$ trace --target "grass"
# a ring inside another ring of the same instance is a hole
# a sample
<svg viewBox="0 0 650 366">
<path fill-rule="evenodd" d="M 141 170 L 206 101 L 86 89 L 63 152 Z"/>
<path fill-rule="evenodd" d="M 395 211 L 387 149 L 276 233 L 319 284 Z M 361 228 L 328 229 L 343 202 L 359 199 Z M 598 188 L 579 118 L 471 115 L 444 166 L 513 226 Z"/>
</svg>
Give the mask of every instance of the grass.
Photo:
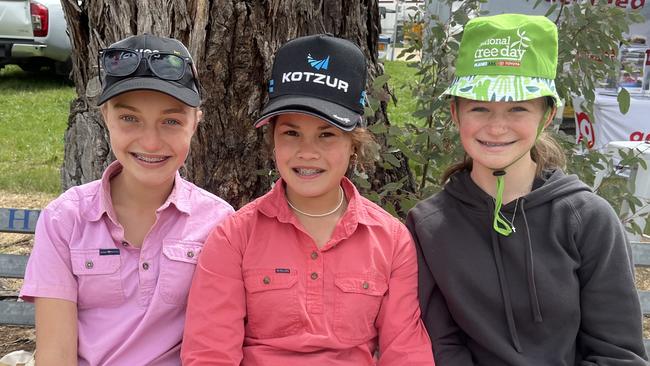
<svg viewBox="0 0 650 366">
<path fill-rule="evenodd" d="M 0 97 L 2 101 L 0 109 L 0 190 L 15 193 L 24 193 L 39 192 L 57 195 L 61 190 L 59 170 L 63 159 L 63 150 L 64 134 L 67 124 L 70 103 L 76 95 L 73 87 L 67 84 L 62 78 L 43 73 L 35 74 L 26 73 L 14 66 L 8 66 L 0 71 Z"/>
<path fill-rule="evenodd" d="M 408 66 L 407 62 L 403 61 L 384 61 L 384 72 L 390 76 L 388 83 L 395 96 L 397 97 L 397 105 L 390 101 L 388 104 L 388 114 L 390 123 L 400 125 L 409 122 L 414 122 L 417 120 L 411 115 L 416 109 L 416 99 L 412 96 L 409 83 L 414 83 L 415 77 L 416 69 Z"/>
</svg>

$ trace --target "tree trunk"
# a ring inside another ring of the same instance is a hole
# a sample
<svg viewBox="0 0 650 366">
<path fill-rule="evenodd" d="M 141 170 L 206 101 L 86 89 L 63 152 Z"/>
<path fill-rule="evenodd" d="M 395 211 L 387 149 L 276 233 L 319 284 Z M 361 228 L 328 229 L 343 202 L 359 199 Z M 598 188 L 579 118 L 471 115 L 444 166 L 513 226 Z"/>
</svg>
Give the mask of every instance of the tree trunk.
<svg viewBox="0 0 650 366">
<path fill-rule="evenodd" d="M 114 158 L 110 152 L 107 131 L 95 104 L 100 88 L 98 78 L 97 51 L 126 36 L 145 32 L 177 38 L 187 45 L 196 63 L 204 90 L 202 107 L 205 118 L 198 128 L 184 172 L 188 179 L 239 207 L 267 191 L 270 185 L 268 173 L 272 168 L 262 131 L 252 127 L 252 121 L 258 116 L 266 97 L 267 81 L 270 76 L 273 53 L 286 41 L 302 35 L 327 32 L 350 40 L 360 46 L 369 61 L 369 81 L 383 72 L 376 55 L 380 23 L 377 0 L 269 0 L 265 1 L 221 0 L 112 0 L 84 0 L 79 6 L 76 0 L 63 0 L 63 4 L 73 47 L 74 80 L 79 97 L 72 104 L 65 140 L 65 158 L 62 170 L 62 179 L 64 188 L 98 179 L 104 169 Z M 375 190 L 387 183 L 409 175 L 404 162 L 402 169 L 386 171 L 379 164 L 370 179 Z M 368 119 L 370 123 L 388 123 L 383 102 L 382 109 Z M 412 180 L 408 179 L 404 189 L 412 189 Z"/>
</svg>

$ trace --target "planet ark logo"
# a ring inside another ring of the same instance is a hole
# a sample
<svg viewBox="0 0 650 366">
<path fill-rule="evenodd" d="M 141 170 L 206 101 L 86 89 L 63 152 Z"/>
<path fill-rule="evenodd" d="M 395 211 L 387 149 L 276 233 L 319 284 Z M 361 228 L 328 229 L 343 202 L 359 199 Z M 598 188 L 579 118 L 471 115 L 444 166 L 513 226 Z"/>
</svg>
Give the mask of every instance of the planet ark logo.
<svg viewBox="0 0 650 366">
<path fill-rule="evenodd" d="M 503 38 L 490 38 L 481 43 L 475 52 L 474 67 L 495 66 L 510 66 L 519 67 L 529 45 L 525 43 L 531 41 L 526 35 L 526 31 L 517 30 L 517 34 L 518 40 L 513 41 L 510 36 Z"/>
</svg>

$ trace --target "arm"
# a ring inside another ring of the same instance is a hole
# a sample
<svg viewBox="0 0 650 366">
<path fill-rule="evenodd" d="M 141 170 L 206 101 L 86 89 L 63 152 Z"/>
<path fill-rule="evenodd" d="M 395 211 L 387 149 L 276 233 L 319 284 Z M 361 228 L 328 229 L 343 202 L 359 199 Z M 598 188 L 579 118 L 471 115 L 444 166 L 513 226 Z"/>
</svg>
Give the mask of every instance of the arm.
<svg viewBox="0 0 650 366">
<path fill-rule="evenodd" d="M 433 256 L 431 244 L 433 240 L 431 230 L 425 225 L 418 225 L 413 215 L 409 213 L 406 224 L 413 237 L 417 253 L 418 269 L 418 278 L 419 300 L 422 313 L 422 318 L 430 337 L 437 366 L 449 366 L 456 365 L 461 366 L 474 365 L 470 351 L 466 346 L 465 335 L 461 328 L 455 322 L 447 306 L 444 296 L 437 285 L 427 260 L 427 256 Z M 426 240 L 420 240 L 421 236 Z"/>
<path fill-rule="evenodd" d="M 35 232 L 35 243 L 30 255 L 20 296 L 26 301 L 35 301 L 35 309 L 36 346 L 38 350 L 36 354 L 38 365 L 77 365 L 78 322 L 77 317 L 77 283 L 72 271 L 70 260 L 69 237 L 72 230 L 70 222 L 59 218 L 61 207 L 55 203 L 43 210 L 38 220 Z"/>
<path fill-rule="evenodd" d="M 392 263 L 392 269 L 388 283 L 388 290 L 384 296 L 376 322 L 378 328 L 380 357 L 377 365 L 423 365 L 432 366 L 433 358 L 430 341 L 420 318 L 420 311 L 417 296 L 417 265 L 415 251 L 410 235 L 402 224 L 395 224 L 396 247 Z"/>
<path fill-rule="evenodd" d="M 78 338 L 77 329 L 77 310 L 76 303 L 65 300 L 46 298 L 35 298 L 35 305 L 36 337 L 36 363 L 40 366 L 77 366 L 77 342 Z"/>
<path fill-rule="evenodd" d="M 575 207 L 574 211 L 577 224 L 576 244 L 580 253 L 581 263 L 577 272 L 581 286 L 580 300 L 581 314 L 581 324 L 577 339 L 577 346 L 584 365 L 609 364 L 617 360 L 628 365 L 647 365 L 642 338 L 642 318 L 639 301 L 635 288 L 633 267 L 630 248 L 623 228 L 615 213 L 608 203 L 598 197 L 585 203 L 583 207 Z"/>
<path fill-rule="evenodd" d="M 235 227 L 234 218 L 229 217 L 211 233 L 206 241 L 195 272 L 189 296 L 181 354 L 184 366 L 203 365 L 240 365 L 243 357 L 244 323 L 246 312 L 246 299 L 241 267 L 243 252 L 235 245 L 231 243 L 228 233 L 235 235 L 243 229 Z"/>
</svg>

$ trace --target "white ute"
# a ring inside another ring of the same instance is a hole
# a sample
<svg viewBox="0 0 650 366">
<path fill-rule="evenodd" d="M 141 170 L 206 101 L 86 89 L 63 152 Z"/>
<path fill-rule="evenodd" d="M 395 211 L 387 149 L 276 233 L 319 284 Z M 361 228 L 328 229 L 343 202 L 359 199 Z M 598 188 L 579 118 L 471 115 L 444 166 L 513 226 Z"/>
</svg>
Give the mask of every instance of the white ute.
<svg viewBox="0 0 650 366">
<path fill-rule="evenodd" d="M 49 68 L 58 74 L 67 76 L 71 68 L 71 47 L 60 0 L 0 0 L 0 69 L 8 64 L 16 64 L 25 71 L 34 72 L 38 71 L 45 67 Z"/>
</svg>

